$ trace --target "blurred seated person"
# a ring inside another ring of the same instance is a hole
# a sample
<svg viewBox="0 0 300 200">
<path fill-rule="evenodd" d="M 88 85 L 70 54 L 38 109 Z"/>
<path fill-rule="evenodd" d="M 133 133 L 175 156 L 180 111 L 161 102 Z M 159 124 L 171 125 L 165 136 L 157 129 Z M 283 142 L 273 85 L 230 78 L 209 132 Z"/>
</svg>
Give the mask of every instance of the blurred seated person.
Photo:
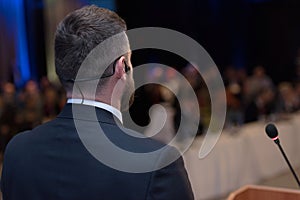
<svg viewBox="0 0 300 200">
<path fill-rule="evenodd" d="M 205 125 L 209 123 L 211 113 L 210 112 L 210 103 L 209 94 L 206 86 L 201 76 L 194 65 L 189 63 L 182 70 L 182 74 L 190 85 L 184 84 L 185 81 L 179 84 L 178 93 L 176 97 L 181 100 L 181 106 L 178 101 L 174 101 L 174 105 L 176 110 L 174 117 L 174 123 L 175 131 L 177 132 L 181 126 L 185 136 L 192 137 L 194 133 L 194 126 L 198 126 L 196 135 L 200 135 L 203 133 Z M 200 112 L 200 119 L 198 119 L 198 114 L 194 111 L 197 106 Z M 197 100 L 196 102 L 191 98 L 193 94 L 196 94 Z M 189 87 L 192 87 L 194 93 L 190 93 L 191 91 Z M 181 138 L 178 139 L 181 140 Z"/>
<path fill-rule="evenodd" d="M 295 81 L 294 84 L 294 89 L 296 97 L 299 101 L 300 102 L 300 79 L 299 81 Z M 299 102 L 299 106 L 298 109 L 300 109 L 300 104 Z"/>
<path fill-rule="evenodd" d="M 152 86 L 154 89 L 160 93 L 156 93 L 156 94 L 160 100 L 161 101 L 156 103 L 158 104 L 153 105 L 149 111 L 151 120 L 151 122 L 147 127 L 144 132 L 145 136 L 151 137 L 164 143 L 167 144 L 172 140 L 175 135 L 176 132 L 174 128 L 173 118 L 175 113 L 175 110 L 172 105 L 175 100 L 175 97 L 173 93 L 167 87 L 160 85 L 157 84 Z M 157 105 L 159 104 L 160 106 Z"/>
<path fill-rule="evenodd" d="M 234 84 L 234 83 L 227 86 L 226 87 L 227 108 L 226 121 L 225 126 L 228 127 L 241 125 L 244 121 L 243 116 L 242 103 L 240 98 L 239 97 L 241 92 L 241 88 L 238 84 Z"/>
<path fill-rule="evenodd" d="M 16 133 L 17 129 L 15 122 L 15 120 L 17 112 L 17 107 L 16 90 L 15 85 L 9 82 L 7 82 L 3 84 L 2 89 L 2 93 L 0 97 L 0 146 L 0 150 L 1 154 L 3 153 L 6 146 L 9 141 L 15 133 Z"/>
<path fill-rule="evenodd" d="M 253 74 L 245 81 L 244 90 L 245 99 L 246 103 L 253 101 L 253 100 L 259 92 L 265 88 L 270 88 L 274 86 L 272 81 L 270 77 L 266 74 L 264 67 L 260 65 L 257 65 L 253 70 Z"/>
<path fill-rule="evenodd" d="M 280 110 L 285 113 L 290 113 L 295 111 L 298 110 L 299 106 L 299 98 L 297 95 L 296 91 L 291 83 L 287 82 L 281 82 L 278 87 L 280 98 Z"/>
<path fill-rule="evenodd" d="M 260 90 L 254 100 L 249 103 L 247 107 L 246 105 L 244 120 L 245 118 L 245 123 L 252 122 L 256 121 L 265 117 L 272 113 L 272 112 L 274 108 L 274 104 L 273 102 L 275 98 L 275 93 L 273 88 L 267 87 Z"/>
<path fill-rule="evenodd" d="M 26 84 L 24 88 L 24 89 L 19 96 L 20 106 L 20 113 L 17 117 L 18 124 L 20 124 L 20 129 L 23 130 L 31 129 L 35 127 L 41 123 L 42 122 L 43 106 L 42 99 L 39 88 L 37 82 L 33 80 L 29 80 Z"/>
<path fill-rule="evenodd" d="M 45 88 L 43 92 L 43 122 L 46 122 L 56 117 L 60 111 L 59 100 L 58 96 L 58 92 L 53 86 L 49 86 Z"/>
</svg>

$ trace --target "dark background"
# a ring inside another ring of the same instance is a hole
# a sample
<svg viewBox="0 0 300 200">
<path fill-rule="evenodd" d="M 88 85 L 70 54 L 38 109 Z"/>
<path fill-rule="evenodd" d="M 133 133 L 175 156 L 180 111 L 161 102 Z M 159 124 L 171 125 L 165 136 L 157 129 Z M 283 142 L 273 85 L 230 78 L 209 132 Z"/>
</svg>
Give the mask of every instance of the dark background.
<svg viewBox="0 0 300 200">
<path fill-rule="evenodd" d="M 180 0 L 164 1 L 155 0 L 149 1 L 141 1 L 135 0 L 127 1 L 117 0 L 118 13 L 126 20 L 129 29 L 138 27 L 151 26 L 155 26 L 173 29 L 181 32 L 191 37 L 200 43 L 207 51 L 211 56 L 219 68 L 221 72 L 228 66 L 233 66 L 236 68 L 245 68 L 249 74 L 254 66 L 260 64 L 266 68 L 267 72 L 273 79 L 275 83 L 285 80 L 291 80 L 293 77 L 297 50 L 300 46 L 300 26 L 299 22 L 300 16 L 300 1 L 294 0 L 232 0 L 228 1 L 222 0 L 190 0 L 184 1 Z M 149 60 L 149 56 L 136 56 L 133 61 L 139 64 Z M 160 57 L 155 54 L 155 58 Z"/>
<path fill-rule="evenodd" d="M 286 80 L 292 80 L 295 74 L 295 62 L 298 48 L 300 47 L 300 26 L 299 22 L 300 16 L 300 1 L 296 0 L 232 0 L 228 1 L 224 0 L 153 0 L 149 1 L 131 0 L 115 0 L 113 4 L 115 5 L 115 10 L 120 16 L 124 18 L 128 25 L 128 29 L 149 26 L 161 27 L 173 29 L 181 32 L 191 37 L 197 41 L 204 47 L 211 56 L 219 68 L 222 74 L 226 67 L 231 66 L 238 68 L 245 68 L 249 75 L 254 66 L 260 64 L 264 66 L 275 83 Z M 43 0 L 23 0 L 26 26 L 31 78 L 39 81 L 42 76 L 47 76 L 46 64 L 45 41 L 45 29 L 48 25 L 45 23 L 44 14 L 45 4 Z M 146 51 L 142 52 L 135 52 L 132 62 L 136 65 L 152 61 L 168 64 L 176 68 L 181 68 L 185 63 L 178 59 L 173 55 L 167 53 L 156 51 Z M 8 61 L 11 63 L 1 63 L 1 79 L 11 79 L 14 72 L 10 69 L 13 65 L 14 61 Z M 82 5 L 94 3 L 100 6 L 110 1 L 108 0 L 78 0 Z M 6 49 L 8 48 L 2 46 L 0 54 L 2 60 L 10 55 Z M 4 7 L 4 15 L 11 11 L 5 9 L 6 0 L 0 0 L 0 7 Z M 0 16 L 0 25 L 4 24 L 8 27 L 10 22 L 1 22 L 3 18 Z M 11 4 L 17 0 L 11 0 Z M 5 68 L 9 70 L 2 70 Z"/>
</svg>

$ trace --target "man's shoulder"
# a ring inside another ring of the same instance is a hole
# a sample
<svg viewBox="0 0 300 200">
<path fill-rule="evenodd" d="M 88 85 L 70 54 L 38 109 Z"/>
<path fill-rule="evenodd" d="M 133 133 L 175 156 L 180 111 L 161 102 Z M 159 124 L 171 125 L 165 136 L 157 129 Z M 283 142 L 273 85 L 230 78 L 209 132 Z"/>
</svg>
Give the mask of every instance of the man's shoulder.
<svg viewBox="0 0 300 200">
<path fill-rule="evenodd" d="M 37 137 L 41 135 L 41 133 L 48 131 L 52 130 L 51 129 L 50 127 L 54 127 L 55 125 L 55 124 L 54 120 L 53 120 L 40 125 L 39 125 L 31 130 L 25 130 L 20 132 L 13 136 L 11 140 L 9 142 L 5 150 L 6 152 L 11 150 L 12 148 L 12 151 L 23 150 L 28 149 L 35 141 Z"/>
<path fill-rule="evenodd" d="M 14 135 L 10 141 L 9 140 L 8 146 L 16 146 L 14 145 L 19 144 L 25 142 L 26 140 L 30 140 L 29 137 L 31 136 L 32 130 L 25 130 L 27 131 L 23 131 L 19 133 L 18 132 L 15 136 Z"/>
<path fill-rule="evenodd" d="M 27 142 L 30 142 L 30 137 L 31 131 L 29 130 L 25 131 L 24 131 L 17 134 L 10 140 L 6 147 L 4 152 L 4 156 L 7 157 L 7 156 L 11 157 L 14 155 L 18 155 L 23 152 L 26 148 L 27 146 Z"/>
</svg>

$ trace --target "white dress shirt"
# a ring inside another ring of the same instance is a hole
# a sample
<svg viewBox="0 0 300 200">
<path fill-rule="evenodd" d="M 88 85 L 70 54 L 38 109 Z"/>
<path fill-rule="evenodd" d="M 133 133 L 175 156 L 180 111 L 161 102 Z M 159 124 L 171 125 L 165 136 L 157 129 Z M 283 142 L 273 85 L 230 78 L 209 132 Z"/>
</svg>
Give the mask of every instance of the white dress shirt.
<svg viewBox="0 0 300 200">
<path fill-rule="evenodd" d="M 92 100 L 88 100 L 84 99 L 85 100 L 79 99 L 69 99 L 68 98 L 67 103 L 77 104 L 81 104 L 91 106 L 97 107 L 105 110 L 111 113 L 120 120 L 121 123 L 123 123 L 122 117 L 122 113 L 116 108 L 110 105 L 105 103 Z"/>
</svg>

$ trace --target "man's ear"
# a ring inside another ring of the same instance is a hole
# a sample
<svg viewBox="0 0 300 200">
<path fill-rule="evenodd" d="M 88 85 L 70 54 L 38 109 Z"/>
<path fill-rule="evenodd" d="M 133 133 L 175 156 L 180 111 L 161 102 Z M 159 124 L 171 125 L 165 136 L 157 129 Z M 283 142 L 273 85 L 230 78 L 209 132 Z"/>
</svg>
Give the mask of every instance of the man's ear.
<svg viewBox="0 0 300 200">
<path fill-rule="evenodd" d="M 119 77 L 119 79 L 123 77 L 126 72 L 125 71 L 125 58 L 126 57 L 122 56 L 116 61 L 115 68 L 115 73 L 117 77 L 118 79 Z"/>
</svg>

